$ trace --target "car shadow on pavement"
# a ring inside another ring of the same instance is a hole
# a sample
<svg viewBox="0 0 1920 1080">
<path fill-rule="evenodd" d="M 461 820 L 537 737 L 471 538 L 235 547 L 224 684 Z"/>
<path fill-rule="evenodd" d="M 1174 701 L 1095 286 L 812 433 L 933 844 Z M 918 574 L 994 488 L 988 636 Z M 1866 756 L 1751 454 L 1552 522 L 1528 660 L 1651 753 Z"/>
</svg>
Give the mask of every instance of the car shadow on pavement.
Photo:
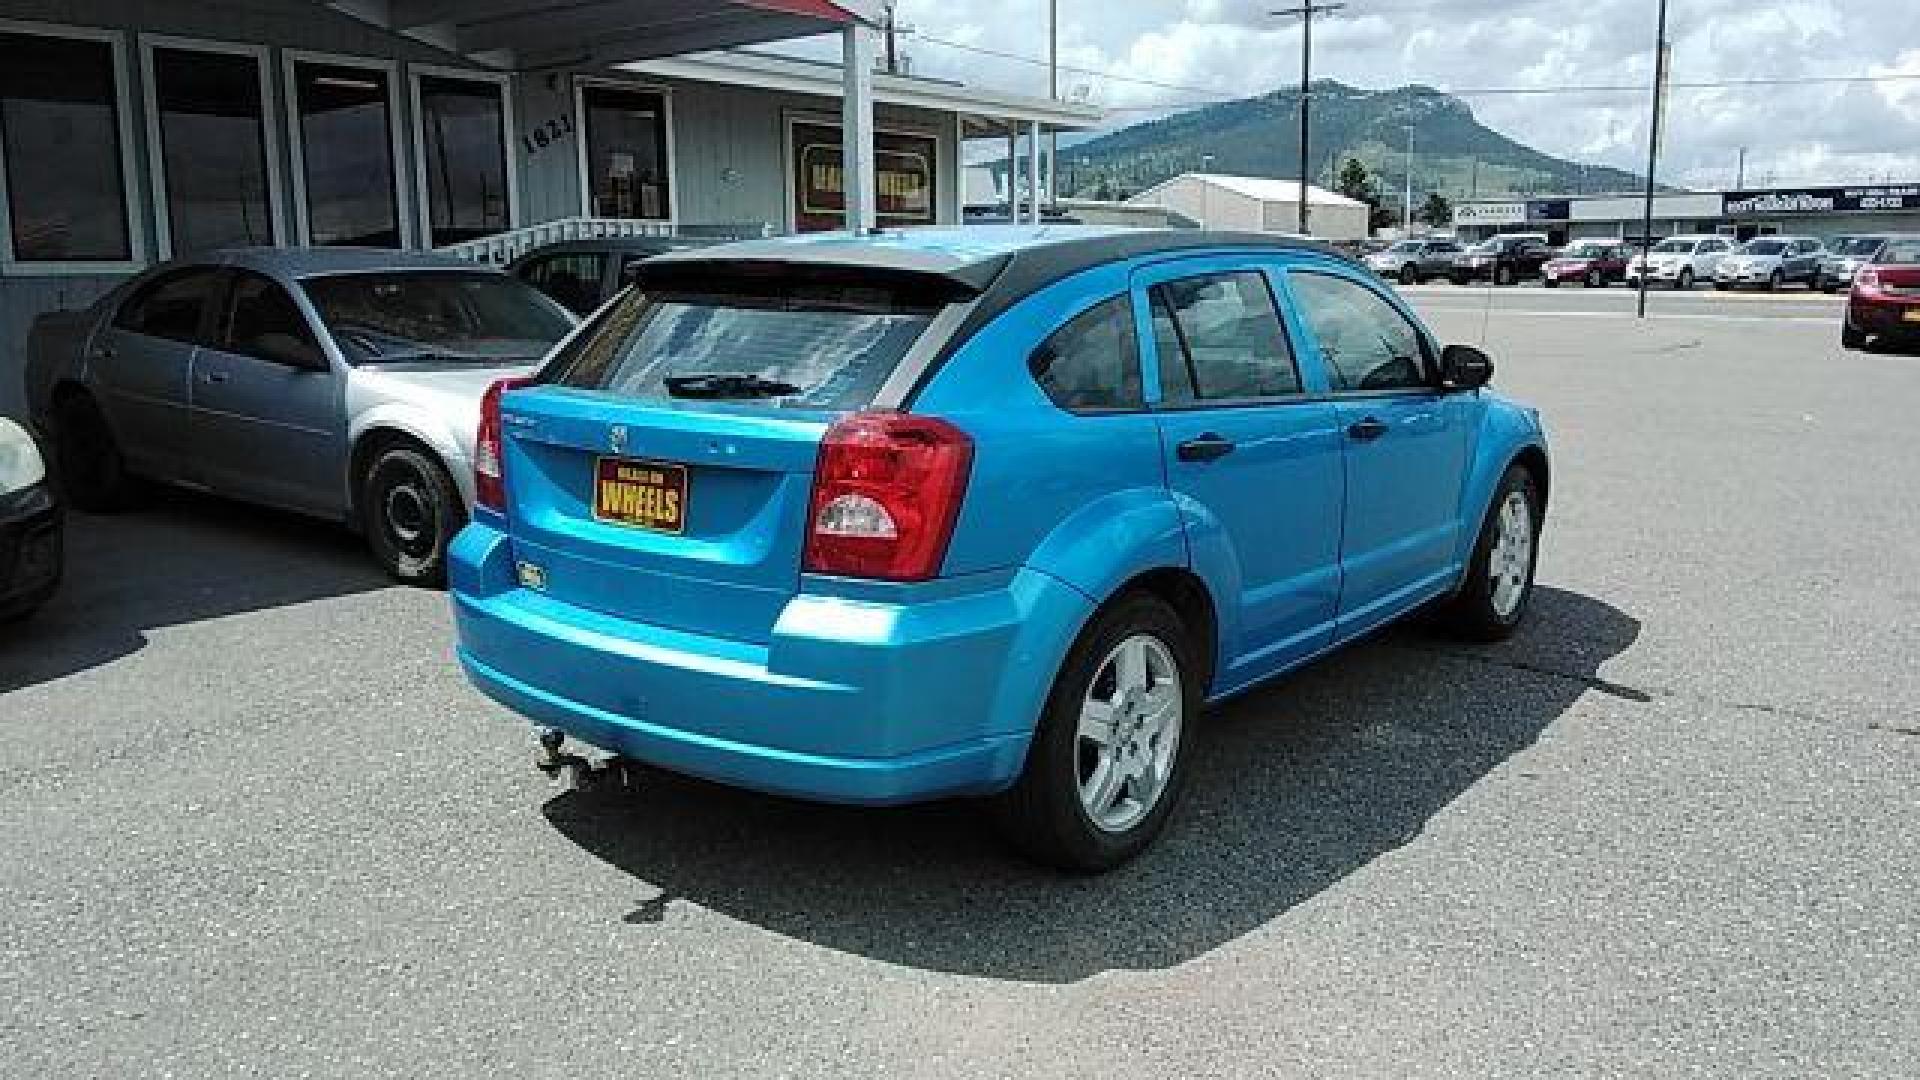
<svg viewBox="0 0 1920 1080">
<path fill-rule="evenodd" d="M 386 587 L 388 583 L 357 538 L 342 528 L 310 519 L 178 490 L 143 490 L 138 507 L 115 515 L 68 514 L 63 579 L 51 602 L 25 622 L 0 627 L 0 694 L 63 677 L 123 658 L 145 647 L 149 630 Z"/>
<path fill-rule="evenodd" d="M 1434 815 L 1505 760 L 1524 750 L 1582 695 L 1592 691 L 1644 702 L 1646 696 L 1599 678 L 1600 667 L 1638 637 L 1639 622 L 1599 600 L 1543 586 L 1525 629 L 1507 644 L 1466 646 L 1420 626 L 1395 630 L 1207 713 L 1186 802 L 1158 844 L 1137 862 L 1100 878 L 1063 876 L 1019 861 L 994 836 L 978 806 L 959 803 L 890 810 L 863 810 L 798 803 L 649 771 L 635 788 L 559 794 L 544 807 L 551 825 L 582 848 L 639 880 L 630 924 L 657 922 L 680 899 L 793 938 L 895 964 L 990 978 L 1048 983 L 1074 982 L 1109 970 L 1160 969 L 1180 964 L 1258 928 L 1416 837 Z"/>
</svg>

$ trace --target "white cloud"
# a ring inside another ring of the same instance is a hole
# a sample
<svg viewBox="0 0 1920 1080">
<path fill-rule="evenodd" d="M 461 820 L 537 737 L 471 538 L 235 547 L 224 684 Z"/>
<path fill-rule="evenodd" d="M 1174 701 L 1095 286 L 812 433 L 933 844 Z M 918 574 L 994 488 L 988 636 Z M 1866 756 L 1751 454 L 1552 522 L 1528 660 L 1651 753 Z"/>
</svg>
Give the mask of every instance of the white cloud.
<svg viewBox="0 0 1920 1080">
<path fill-rule="evenodd" d="M 1731 184 L 1739 147 L 1748 146 L 1748 182 L 1807 183 L 1920 178 L 1920 0 L 1687 0 L 1672 5 L 1673 82 L 1661 178 L 1703 186 Z M 1346 11 L 1315 24 L 1315 73 L 1374 89 L 1416 82 L 1462 92 L 1484 123 L 1547 152 L 1637 170 L 1644 168 L 1648 91 L 1652 74 L 1653 0 L 1351 0 Z M 1061 0 L 1061 63 L 1108 74 L 1062 73 L 1063 90 L 1082 84 L 1122 122 L 1205 100 L 1256 94 L 1298 79 L 1298 21 L 1272 19 L 1268 0 Z M 1046 5 L 1038 0 L 899 0 L 900 17 L 924 36 L 1040 59 L 1046 52 Z M 1045 71 L 1039 66 L 907 39 L 916 70 L 1016 92 L 1045 93 Z M 1702 87 L 1687 84 L 1833 76 L 1913 76 L 1903 81 L 1814 85 Z M 1621 87 L 1549 95 L 1483 94 L 1471 90 Z"/>
</svg>

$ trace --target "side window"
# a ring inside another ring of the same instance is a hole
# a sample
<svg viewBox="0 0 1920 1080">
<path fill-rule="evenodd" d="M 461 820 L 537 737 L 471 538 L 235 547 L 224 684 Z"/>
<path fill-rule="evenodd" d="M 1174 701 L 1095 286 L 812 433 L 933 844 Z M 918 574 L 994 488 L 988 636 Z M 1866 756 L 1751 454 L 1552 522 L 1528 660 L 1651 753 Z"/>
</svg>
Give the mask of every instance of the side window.
<svg viewBox="0 0 1920 1080">
<path fill-rule="evenodd" d="M 1429 385 L 1423 364 L 1424 349 L 1419 333 L 1399 311 L 1370 289 L 1346 279 L 1318 273 L 1294 271 L 1288 281 L 1301 307 L 1302 316 L 1318 341 L 1337 389 L 1357 391 L 1424 389 Z"/>
<path fill-rule="evenodd" d="M 605 255 L 590 253 L 560 253 L 536 259 L 522 268 L 520 276 L 530 284 L 576 314 L 584 316 L 599 307 L 605 260 Z"/>
<path fill-rule="evenodd" d="M 209 267 L 194 267 L 163 274 L 134 291 L 115 316 L 114 325 L 119 329 L 133 333 L 191 344 L 198 342 L 205 312 L 215 297 L 222 279 L 221 270 Z"/>
<path fill-rule="evenodd" d="M 1165 399 L 1170 405 L 1200 400 L 1242 400 L 1290 396 L 1302 391 L 1296 365 L 1264 275 L 1255 270 L 1187 278 L 1155 286 L 1152 290 L 1154 325 Z"/>
<path fill-rule="evenodd" d="M 1125 295 L 1101 302 L 1067 322 L 1035 350 L 1028 363 L 1035 380 L 1054 403 L 1071 412 L 1096 412 L 1137 409 L 1143 406 L 1139 356 L 1129 300 Z"/>
<path fill-rule="evenodd" d="M 242 270 L 235 282 L 222 336 L 222 348 L 233 353 L 298 367 L 314 368 L 324 365 L 324 355 L 313 334 L 309 323 L 282 286 L 263 276 Z"/>
</svg>

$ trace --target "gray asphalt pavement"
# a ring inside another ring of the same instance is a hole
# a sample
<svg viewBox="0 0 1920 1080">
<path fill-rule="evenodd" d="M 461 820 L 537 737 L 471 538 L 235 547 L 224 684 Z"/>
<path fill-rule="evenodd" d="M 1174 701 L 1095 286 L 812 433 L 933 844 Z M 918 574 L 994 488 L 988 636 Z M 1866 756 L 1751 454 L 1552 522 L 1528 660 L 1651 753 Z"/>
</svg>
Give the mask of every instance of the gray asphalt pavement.
<svg viewBox="0 0 1920 1080">
<path fill-rule="evenodd" d="M 1204 726 L 1190 802 L 1149 858 L 1104 879 L 1063 879 L 1010 860 L 967 806 L 867 812 L 804 806 L 661 777 L 625 794 L 556 794 L 532 768 L 525 727 L 466 688 L 451 661 L 444 597 L 386 586 L 350 539 L 303 523 L 176 494 L 125 517 L 74 521 L 69 586 L 39 620 L 0 635 L 0 1067 L 5 1076 L 735 1076 L 1888 1077 L 1920 1075 L 1920 665 L 1920 488 L 1912 475 L 1920 357 L 1841 353 L 1831 320 L 1624 319 L 1618 300 L 1499 293 L 1490 314 L 1438 289 L 1414 292 L 1444 337 L 1488 345 L 1502 387 L 1543 407 L 1558 464 L 1534 619 L 1511 644 L 1469 647 L 1421 629 L 1399 630 L 1217 711 Z M 1673 299 L 1703 317 L 1769 301 Z"/>
</svg>

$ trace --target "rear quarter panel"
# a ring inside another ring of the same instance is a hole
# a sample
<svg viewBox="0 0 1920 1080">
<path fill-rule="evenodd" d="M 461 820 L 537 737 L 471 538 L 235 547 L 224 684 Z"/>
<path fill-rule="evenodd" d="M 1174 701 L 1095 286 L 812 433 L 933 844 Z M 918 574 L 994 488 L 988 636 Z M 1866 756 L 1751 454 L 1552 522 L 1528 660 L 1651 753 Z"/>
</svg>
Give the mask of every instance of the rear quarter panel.
<svg viewBox="0 0 1920 1080">
<path fill-rule="evenodd" d="M 1064 323 L 1098 302 L 1129 292 L 1129 267 L 1119 264 L 1092 269 L 1035 293 L 979 331 L 948 359 L 914 401 L 913 411 L 945 418 L 974 437 L 975 457 L 967 494 L 945 565 L 946 574 L 967 574 L 1025 565 L 1066 582 L 1098 602 L 1135 574 L 1159 567 L 1187 565 L 1187 553 L 1179 515 L 1167 492 L 1158 424 L 1148 411 L 1086 415 L 1070 413 L 1053 404 L 1032 378 L 1027 364 L 1032 351 Z"/>
</svg>

